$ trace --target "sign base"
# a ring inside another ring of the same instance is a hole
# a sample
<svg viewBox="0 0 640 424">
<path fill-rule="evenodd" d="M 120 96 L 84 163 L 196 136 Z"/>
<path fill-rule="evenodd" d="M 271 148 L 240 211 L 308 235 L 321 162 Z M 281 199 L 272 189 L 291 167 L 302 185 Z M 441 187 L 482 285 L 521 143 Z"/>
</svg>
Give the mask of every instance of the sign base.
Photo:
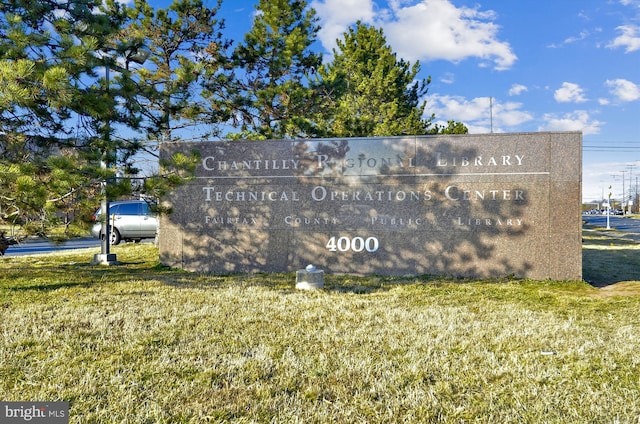
<svg viewBox="0 0 640 424">
<path fill-rule="evenodd" d="M 93 261 L 90 263 L 93 265 L 105 265 L 109 266 L 113 265 L 117 265 L 118 263 L 116 254 L 95 254 L 94 257 Z"/>
</svg>

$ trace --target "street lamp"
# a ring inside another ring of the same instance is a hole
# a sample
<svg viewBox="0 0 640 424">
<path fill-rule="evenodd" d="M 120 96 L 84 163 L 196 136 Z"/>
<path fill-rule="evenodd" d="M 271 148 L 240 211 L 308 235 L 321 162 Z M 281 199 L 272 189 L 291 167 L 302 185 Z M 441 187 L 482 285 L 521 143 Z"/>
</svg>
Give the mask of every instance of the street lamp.
<svg viewBox="0 0 640 424">
<path fill-rule="evenodd" d="M 109 178 L 101 180 L 101 206 L 100 206 L 102 218 L 101 223 L 101 253 L 94 255 L 93 264 L 104 265 L 113 265 L 117 264 L 117 257 L 115 253 L 110 253 L 111 235 L 110 215 L 108 193 Z M 150 54 L 149 50 L 145 48 L 132 48 L 125 51 L 125 70 L 128 70 L 129 63 L 132 62 L 142 65 L 148 58 Z M 107 117 L 105 124 L 105 146 L 101 156 L 100 167 L 105 173 L 110 162 L 108 147 L 110 143 L 110 119 Z M 106 82 L 105 86 L 107 94 L 109 94 L 110 86 L 110 67 L 115 65 L 106 60 L 105 65 L 105 78 Z"/>
<path fill-rule="evenodd" d="M 606 219 L 607 224 L 606 229 L 609 230 L 611 229 L 610 224 L 610 219 L 611 201 L 611 184 L 609 187 L 608 199 L 607 216 L 607 221 Z"/>
</svg>

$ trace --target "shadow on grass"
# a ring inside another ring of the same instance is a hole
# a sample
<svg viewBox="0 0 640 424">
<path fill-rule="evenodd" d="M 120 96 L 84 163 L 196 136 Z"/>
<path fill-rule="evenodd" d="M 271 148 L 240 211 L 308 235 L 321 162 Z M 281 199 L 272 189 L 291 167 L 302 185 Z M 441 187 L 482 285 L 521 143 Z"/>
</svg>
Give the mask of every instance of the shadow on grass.
<svg viewBox="0 0 640 424">
<path fill-rule="evenodd" d="M 595 287 L 603 287 L 621 282 L 634 281 L 640 281 L 640 267 L 639 263 L 640 252 L 636 249 L 621 249 L 611 250 L 589 249 L 584 248 L 583 251 L 583 279 Z"/>
<path fill-rule="evenodd" d="M 46 256 L 17 259 L 0 262 L 0 287 L 12 291 L 51 291 L 67 288 L 88 288 L 108 284 L 140 281 L 155 282 L 176 288 L 189 288 L 212 289 L 231 286 L 240 287 L 262 287 L 286 292 L 295 289 L 295 273 L 265 273 L 220 275 L 191 273 L 183 270 L 166 267 L 157 262 L 157 253 L 152 249 L 133 246 L 121 251 L 129 255 L 121 255 L 121 264 L 114 266 L 101 266 L 91 265 L 85 256 Z M 628 234 L 603 231 L 585 230 L 583 234 L 583 279 L 594 287 L 601 288 L 625 282 L 640 282 L 640 239 L 635 240 Z M 454 282 L 462 284 L 479 280 L 425 275 L 410 277 L 335 275 L 327 274 L 325 278 L 325 290 L 329 291 L 364 295 L 388 290 L 401 285 L 422 284 L 436 285 L 443 282 Z M 513 280 L 506 277 L 490 281 L 496 283 Z"/>
<path fill-rule="evenodd" d="M 583 279 L 595 287 L 600 288 L 623 282 L 640 281 L 640 244 L 634 234 L 619 233 L 607 231 L 592 231 L 583 232 Z"/>
<path fill-rule="evenodd" d="M 173 280 L 183 271 L 174 270 L 142 260 L 122 261 L 118 265 L 110 266 L 93 265 L 88 261 L 62 262 L 54 257 L 43 256 L 28 263 L 22 259 L 6 266 L 0 267 L 0 285 L 3 289 L 13 291 L 27 291 L 31 290 L 44 291 L 52 291 L 67 288 L 88 288 L 100 285 L 134 281 Z"/>
</svg>

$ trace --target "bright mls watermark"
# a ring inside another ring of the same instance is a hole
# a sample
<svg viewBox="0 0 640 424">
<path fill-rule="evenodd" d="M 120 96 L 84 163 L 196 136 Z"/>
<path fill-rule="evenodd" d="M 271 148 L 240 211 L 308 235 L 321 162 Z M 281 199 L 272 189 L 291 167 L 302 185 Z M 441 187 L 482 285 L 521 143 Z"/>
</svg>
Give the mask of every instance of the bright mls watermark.
<svg viewBox="0 0 640 424">
<path fill-rule="evenodd" d="M 4 424 L 23 423 L 62 424 L 68 424 L 69 420 L 69 402 L 0 402 L 0 423 Z"/>
</svg>

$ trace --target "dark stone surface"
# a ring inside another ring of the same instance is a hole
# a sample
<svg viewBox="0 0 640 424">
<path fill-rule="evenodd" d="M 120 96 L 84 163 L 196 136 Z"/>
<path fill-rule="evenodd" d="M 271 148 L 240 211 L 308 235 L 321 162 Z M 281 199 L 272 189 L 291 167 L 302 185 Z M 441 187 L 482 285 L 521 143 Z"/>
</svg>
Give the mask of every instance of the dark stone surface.
<svg viewBox="0 0 640 424">
<path fill-rule="evenodd" d="M 510 275 L 535 279 L 582 279 L 581 224 L 581 133 L 521 133 L 515 134 L 464 135 L 258 142 L 164 143 L 161 155 L 197 150 L 202 158 L 194 180 L 176 190 L 167 200 L 175 212 L 162 218 L 159 241 L 161 260 L 166 265 L 202 272 L 292 272 L 312 263 L 330 273 L 401 275 L 437 274 L 472 277 L 496 277 Z"/>
</svg>

